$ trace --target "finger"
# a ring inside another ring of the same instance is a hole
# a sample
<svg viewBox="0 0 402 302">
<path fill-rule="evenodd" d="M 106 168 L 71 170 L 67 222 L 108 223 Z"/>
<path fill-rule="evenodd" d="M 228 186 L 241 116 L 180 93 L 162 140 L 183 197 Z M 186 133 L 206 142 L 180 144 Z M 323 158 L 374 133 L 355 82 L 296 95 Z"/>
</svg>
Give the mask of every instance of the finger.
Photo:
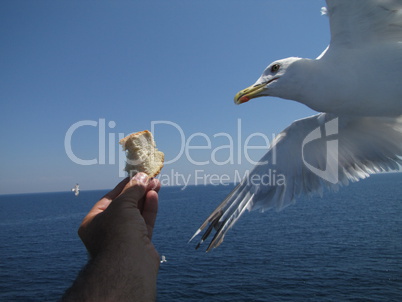
<svg viewBox="0 0 402 302">
<path fill-rule="evenodd" d="M 143 211 L 142 210 L 142 215 L 146 224 L 149 238 L 152 239 L 152 235 L 156 219 L 158 208 L 158 195 L 156 191 L 151 190 L 146 194 Z"/>
<path fill-rule="evenodd" d="M 94 217 L 99 214 L 106 210 L 112 201 L 112 199 L 109 199 L 108 197 L 104 197 L 101 199 L 96 203 L 95 204 L 85 217 L 80 225 L 84 227 L 86 225 L 90 222 L 91 222 Z"/>
<path fill-rule="evenodd" d="M 149 177 L 146 173 L 140 172 L 130 179 L 130 180 L 126 185 L 122 192 L 123 193 L 127 190 L 134 186 L 138 185 L 146 187 L 145 188 L 145 189 L 148 187 L 149 183 Z"/>
<path fill-rule="evenodd" d="M 124 193 L 126 190 L 134 186 L 138 183 L 145 185 L 146 185 L 146 193 L 150 190 L 154 190 L 157 192 L 159 192 L 161 185 L 159 180 L 155 178 L 149 178 L 145 173 L 141 172 L 138 172 L 132 179 L 128 180 L 128 178 L 124 180 L 126 184 L 125 185 L 120 194 Z"/>
<path fill-rule="evenodd" d="M 129 181 L 129 178 L 127 177 L 118 184 L 116 185 L 117 186 L 105 195 L 96 203 L 95 204 L 83 220 L 82 225 L 84 226 L 90 222 L 94 217 L 105 210 L 110 205 L 111 201 L 117 197 L 122 191 L 123 189 Z"/>
<path fill-rule="evenodd" d="M 110 204 L 112 200 L 105 197 L 104 197 L 101 199 L 96 203 L 95 204 L 89 212 L 87 216 L 95 216 L 100 213 L 104 211 Z"/>
<path fill-rule="evenodd" d="M 106 210 L 112 201 L 113 200 L 106 198 L 108 197 L 104 197 L 96 203 L 84 218 L 82 221 L 80 226 L 78 230 L 79 237 L 83 240 L 85 245 L 85 240 L 84 240 L 87 228 L 96 216 Z"/>
<path fill-rule="evenodd" d="M 112 190 L 106 194 L 103 198 L 107 198 L 107 199 L 111 200 L 115 199 L 118 195 L 120 195 L 123 190 L 129 182 L 130 180 L 130 178 L 128 177 L 123 180 Z"/>
<path fill-rule="evenodd" d="M 114 201 L 118 202 L 122 200 L 125 200 L 129 202 L 133 202 L 133 203 L 137 208 L 140 204 L 141 200 L 145 196 L 147 189 L 149 185 L 149 178 L 147 174 L 140 172 L 139 172 L 132 178 L 129 181 L 125 186 L 120 194 Z"/>
<path fill-rule="evenodd" d="M 149 182 L 149 184 L 147 188 L 147 192 L 149 190 L 153 190 L 157 192 L 159 192 L 160 188 L 161 188 L 161 184 L 159 180 L 155 178 L 151 178 Z"/>
<path fill-rule="evenodd" d="M 152 190 L 156 192 L 159 192 L 161 185 L 158 179 L 154 178 L 151 178 L 149 181 L 146 191 L 146 194 L 150 191 Z M 138 203 L 138 209 L 139 209 L 141 214 L 143 214 L 144 208 L 145 198 L 141 198 Z"/>
</svg>

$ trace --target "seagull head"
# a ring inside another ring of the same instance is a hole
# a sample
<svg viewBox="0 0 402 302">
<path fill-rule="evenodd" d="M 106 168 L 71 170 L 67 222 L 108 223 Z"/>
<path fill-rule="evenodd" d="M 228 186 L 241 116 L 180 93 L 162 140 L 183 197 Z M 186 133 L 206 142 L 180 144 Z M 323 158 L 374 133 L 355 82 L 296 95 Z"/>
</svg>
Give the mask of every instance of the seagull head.
<svg viewBox="0 0 402 302">
<path fill-rule="evenodd" d="M 242 90 L 235 95 L 234 102 L 237 104 L 242 104 L 254 98 L 265 96 L 273 96 L 286 98 L 286 95 L 289 91 L 289 85 L 296 77 L 298 73 L 297 68 L 295 63 L 305 59 L 295 57 L 292 57 L 276 61 L 275 61 L 266 68 L 261 76 L 254 84 L 247 88 Z"/>
</svg>

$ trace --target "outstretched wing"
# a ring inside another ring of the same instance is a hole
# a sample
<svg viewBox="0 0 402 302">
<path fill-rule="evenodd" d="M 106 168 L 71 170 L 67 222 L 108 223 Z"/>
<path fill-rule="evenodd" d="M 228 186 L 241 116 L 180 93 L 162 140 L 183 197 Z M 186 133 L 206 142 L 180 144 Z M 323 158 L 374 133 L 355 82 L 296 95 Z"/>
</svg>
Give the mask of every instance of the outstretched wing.
<svg viewBox="0 0 402 302">
<path fill-rule="evenodd" d="M 327 4 L 327 13 L 330 19 L 331 41 L 330 45 L 333 46 L 359 47 L 363 44 L 367 43 L 402 42 L 402 0 L 326 0 Z"/>
<path fill-rule="evenodd" d="M 215 228 L 216 232 L 206 251 L 208 251 L 220 245 L 227 231 L 232 227 L 245 211 L 259 209 L 263 211 L 273 208 L 280 210 L 294 202 L 296 197 L 303 194 L 310 195 L 316 193 L 322 194 L 325 188 L 335 190 L 342 185 L 346 185 L 351 181 L 356 181 L 377 172 L 392 170 L 396 170 L 400 167 L 402 152 L 402 118 L 386 118 L 368 117 L 348 118 L 322 113 L 295 122 L 278 135 L 267 153 L 249 174 L 210 215 L 194 235 L 192 239 L 208 226 L 197 247 L 199 247 Z"/>
</svg>

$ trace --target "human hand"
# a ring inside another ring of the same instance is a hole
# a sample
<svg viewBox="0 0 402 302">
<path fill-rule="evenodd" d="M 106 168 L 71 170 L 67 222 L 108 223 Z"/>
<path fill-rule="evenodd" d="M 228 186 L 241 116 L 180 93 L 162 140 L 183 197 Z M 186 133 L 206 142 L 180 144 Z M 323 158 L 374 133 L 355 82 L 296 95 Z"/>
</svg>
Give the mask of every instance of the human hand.
<svg viewBox="0 0 402 302">
<path fill-rule="evenodd" d="M 127 178 L 121 182 L 94 205 L 82 222 L 78 232 L 91 257 L 87 266 L 76 280 L 71 289 L 65 294 L 64 301 L 154 301 L 156 297 L 156 281 L 160 262 L 158 254 L 151 240 L 158 207 L 158 192 L 160 188 L 160 182 L 156 179 L 151 179 L 144 173 L 138 173 L 131 179 Z"/>
<path fill-rule="evenodd" d="M 133 231 L 144 236 L 144 243 L 149 244 L 153 247 L 151 242 L 154 225 L 158 208 L 158 194 L 160 187 L 160 182 L 156 179 L 151 179 L 144 173 L 138 173 L 131 179 L 127 178 L 122 181 L 112 190 L 96 203 L 84 219 L 78 231 L 80 237 L 92 257 L 95 257 L 104 246 L 116 241 L 115 234 L 119 237 L 124 236 L 129 236 L 128 232 Z M 126 224 L 130 224 L 134 227 L 131 229 L 125 227 Z M 157 254 L 155 249 L 151 254 Z"/>
</svg>

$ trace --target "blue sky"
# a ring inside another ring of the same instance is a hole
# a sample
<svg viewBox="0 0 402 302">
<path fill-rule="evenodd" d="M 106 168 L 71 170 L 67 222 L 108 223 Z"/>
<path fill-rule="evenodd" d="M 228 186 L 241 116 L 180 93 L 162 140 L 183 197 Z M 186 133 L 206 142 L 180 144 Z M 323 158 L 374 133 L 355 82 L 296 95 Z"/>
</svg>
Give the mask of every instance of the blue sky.
<svg viewBox="0 0 402 302">
<path fill-rule="evenodd" d="M 264 152 L 265 136 L 270 139 L 294 120 L 315 113 L 303 105 L 290 101 L 271 98 L 260 98 L 239 106 L 234 105 L 233 98 L 237 92 L 255 82 L 270 61 L 290 56 L 314 58 L 324 50 L 329 41 L 328 19 L 319 13 L 324 1 L 225 0 L 203 1 L 178 0 L 122 1 L 28 1 L 12 0 L 0 2 L 0 106 L 1 110 L 0 133 L 2 141 L 0 163 L 0 194 L 57 191 L 67 191 L 78 181 L 83 190 L 112 188 L 121 178 L 119 136 L 153 128 L 158 148 L 165 153 L 167 162 L 161 176 L 167 184 L 184 185 L 172 176 L 190 176 L 194 183 L 196 170 L 200 177 L 197 182 L 207 181 L 207 175 L 227 175 L 233 178 L 235 171 L 242 172 L 252 167 L 250 159 L 257 161 Z M 93 158 L 98 164 L 81 165 L 68 158 L 64 138 L 73 125 L 81 125 L 71 134 L 71 149 L 76 157 L 88 162 Z M 261 148 L 244 154 L 246 139 L 248 145 Z M 99 147 L 99 138 L 104 141 L 105 146 Z"/>
</svg>

